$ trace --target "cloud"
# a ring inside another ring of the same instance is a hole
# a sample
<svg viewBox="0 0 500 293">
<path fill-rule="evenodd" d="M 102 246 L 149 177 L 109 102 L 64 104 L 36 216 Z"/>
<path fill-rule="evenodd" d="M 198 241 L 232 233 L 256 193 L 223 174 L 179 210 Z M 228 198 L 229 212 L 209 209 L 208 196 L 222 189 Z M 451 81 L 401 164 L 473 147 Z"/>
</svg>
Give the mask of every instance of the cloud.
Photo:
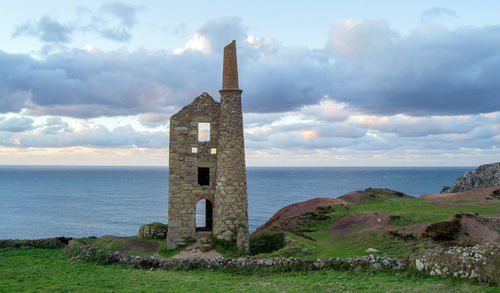
<svg viewBox="0 0 500 293">
<path fill-rule="evenodd" d="M 243 110 L 252 113 L 277 113 L 303 110 L 306 115 L 312 115 L 324 120 L 341 120 L 347 118 L 345 112 L 378 115 L 393 115 L 402 114 L 410 116 L 455 115 L 488 113 L 500 110 L 500 85 L 496 77 L 500 75 L 500 26 L 466 27 L 451 30 L 431 24 L 421 24 L 408 34 L 402 35 L 392 30 L 387 22 L 382 20 L 339 20 L 331 28 L 327 46 L 322 50 L 303 47 L 286 47 L 274 41 L 250 36 L 240 18 L 226 17 L 208 21 L 182 49 L 172 51 L 124 50 L 105 52 L 95 49 L 67 49 L 50 54 L 40 61 L 29 56 L 0 53 L 0 76 L 4 82 L 0 84 L 0 112 L 17 112 L 24 108 L 34 115 L 56 115 L 78 117 L 112 116 L 170 112 L 183 106 L 204 91 L 212 93 L 216 99 L 221 79 L 222 47 L 234 38 L 238 43 L 240 85 L 243 90 Z M 319 103 L 330 99 L 342 107 Z"/>
<path fill-rule="evenodd" d="M 71 126 L 57 118 L 51 118 L 43 125 L 32 131 L 17 134 L 4 141 L 4 145 L 8 146 L 27 147 L 69 147 L 74 146 L 97 147 L 111 147 L 130 148 L 134 147 L 147 148 L 161 148 L 168 145 L 168 136 L 163 132 L 157 131 L 153 132 L 145 131 L 137 131 L 129 125 L 123 125 L 111 130 L 102 125 L 90 126 L 82 122 L 76 122 Z"/>
<path fill-rule="evenodd" d="M 116 18 L 120 21 L 121 25 L 127 28 L 132 28 L 137 22 L 137 12 L 142 8 L 132 6 L 124 3 L 118 2 L 113 2 L 105 4 L 101 7 L 101 11 L 110 15 Z"/>
<path fill-rule="evenodd" d="M 37 37 L 41 42 L 55 44 L 66 44 L 70 42 L 73 35 L 84 33 L 93 33 L 98 35 L 103 38 L 117 42 L 127 42 L 132 38 L 131 29 L 138 23 L 137 14 L 143 8 L 118 2 L 113 2 L 102 5 L 98 12 L 93 12 L 90 8 L 83 6 L 76 7 L 77 15 L 77 19 L 71 24 L 64 24 L 46 15 L 34 22 L 28 21 L 16 27 L 15 31 L 13 32 L 12 37 L 25 36 Z"/>
<path fill-rule="evenodd" d="M 103 29 L 105 30 L 100 30 L 101 37 L 111 40 L 119 42 L 125 42 L 131 39 L 131 34 L 125 30 L 123 29 Z"/>
<path fill-rule="evenodd" d="M 320 102 L 320 104 L 307 106 L 306 106 L 300 110 L 304 115 L 313 117 L 319 120 L 328 121 L 342 121 L 346 120 L 349 116 L 348 112 L 345 108 L 346 104 L 337 103 L 333 100 L 328 99 Z"/>
<path fill-rule="evenodd" d="M 116 2 L 106 4 L 102 5 L 100 11 L 104 14 L 110 15 L 118 21 L 118 25 L 113 26 L 112 21 L 107 20 L 103 17 L 101 17 L 101 25 L 94 27 L 95 30 L 99 33 L 101 37 L 114 41 L 119 42 L 126 42 L 130 40 L 132 36 L 130 30 L 136 25 L 137 21 L 137 13 L 143 8 L 129 5 L 124 3 Z"/>
<path fill-rule="evenodd" d="M 440 26 L 429 24 L 422 24 L 408 34 L 400 35 L 377 21 L 364 20 L 352 24 L 338 23 L 334 25 L 327 48 L 335 58 L 335 62 L 328 74 L 332 83 L 329 94 L 333 98 L 365 113 L 382 114 L 404 114 L 416 116 L 488 113 L 500 110 L 500 100 L 498 96 L 500 85 L 494 77 L 500 75 L 500 26 L 466 27 L 450 30 Z"/>
<path fill-rule="evenodd" d="M 440 117 L 414 117 L 403 115 L 398 115 L 390 117 L 384 116 L 367 116 L 363 115 L 355 119 L 357 123 L 365 126 L 369 129 L 378 130 L 388 133 L 394 133 L 401 137 L 419 137 L 431 135 L 451 133 L 458 134 L 462 134 L 467 133 L 476 128 L 484 124 L 481 118 L 448 116 Z"/>
<path fill-rule="evenodd" d="M 139 122 L 145 126 L 151 127 L 155 127 L 167 124 L 171 115 L 172 114 L 166 113 L 144 113 L 139 116 Z"/>
<path fill-rule="evenodd" d="M 23 132 L 32 128 L 34 120 L 30 118 L 26 117 L 14 117 L 10 118 L 0 117 L 0 131 L 13 132 Z"/>
<path fill-rule="evenodd" d="M 29 21 L 16 27 L 12 37 L 24 36 L 28 36 L 37 37 L 40 41 L 50 43 L 68 43 L 74 30 L 72 26 L 63 24 L 53 19 L 49 16 L 45 15 L 35 22 L 31 22 Z"/>
<path fill-rule="evenodd" d="M 186 23 L 184 22 L 182 22 L 177 25 L 176 25 L 172 31 L 173 34 L 181 38 L 185 38 L 186 36 Z"/>
<path fill-rule="evenodd" d="M 211 48 L 216 50 L 217 54 L 221 54 L 222 51 L 218 48 L 222 48 L 226 45 L 232 40 L 244 40 L 247 36 L 247 29 L 242 23 L 242 19 L 238 17 L 219 17 L 219 18 L 212 20 L 206 22 L 205 25 L 198 30 L 198 34 L 206 36 L 209 39 Z"/>
<path fill-rule="evenodd" d="M 431 21 L 437 18 L 438 17 L 444 16 L 446 17 L 453 18 L 457 17 L 457 15 L 455 11 L 449 9 L 438 7 L 433 7 L 429 9 L 422 12 L 421 16 L 421 20 L 426 22 Z"/>
</svg>

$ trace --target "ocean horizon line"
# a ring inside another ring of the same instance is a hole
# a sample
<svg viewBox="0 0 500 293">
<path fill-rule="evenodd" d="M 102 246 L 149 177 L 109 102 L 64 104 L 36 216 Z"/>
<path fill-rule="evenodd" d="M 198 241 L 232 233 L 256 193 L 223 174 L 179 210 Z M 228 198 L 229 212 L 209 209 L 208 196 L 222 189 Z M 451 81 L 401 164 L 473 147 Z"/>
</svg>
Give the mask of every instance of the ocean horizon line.
<svg viewBox="0 0 500 293">
<path fill-rule="evenodd" d="M 340 166 L 330 165 L 326 166 L 320 165 L 308 165 L 304 166 L 292 165 L 247 165 L 246 168 L 456 168 L 474 168 L 480 165 L 358 165 L 348 166 L 344 165 Z M 5 167 L 81 167 L 124 168 L 130 167 L 131 168 L 137 167 L 138 168 L 168 168 L 168 165 L 93 165 L 55 164 L 4 164 L 0 163 L 0 168 Z"/>
</svg>

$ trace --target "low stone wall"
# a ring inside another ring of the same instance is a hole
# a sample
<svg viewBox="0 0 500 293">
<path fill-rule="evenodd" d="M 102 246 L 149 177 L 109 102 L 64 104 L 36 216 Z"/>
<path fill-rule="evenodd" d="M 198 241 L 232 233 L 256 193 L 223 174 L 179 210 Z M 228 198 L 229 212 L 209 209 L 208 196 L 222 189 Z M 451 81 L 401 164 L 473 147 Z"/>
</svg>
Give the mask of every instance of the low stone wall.
<svg viewBox="0 0 500 293">
<path fill-rule="evenodd" d="M 148 257 L 133 256 L 121 254 L 117 251 L 104 251 L 91 246 L 78 246 L 72 248 L 68 247 L 67 252 L 70 257 L 80 258 L 85 261 L 90 261 L 102 264 L 118 264 L 128 265 L 139 268 L 154 270 L 191 270 L 208 269 L 220 271 L 250 271 L 268 270 L 280 272 L 329 269 L 342 270 L 360 269 L 369 271 L 390 270 L 405 270 L 409 261 L 371 255 L 367 256 L 348 258 L 331 258 L 327 260 L 306 260 L 299 258 L 275 258 L 257 259 L 249 258 L 227 259 L 222 257 L 210 259 L 165 259 L 152 256 Z"/>
<path fill-rule="evenodd" d="M 411 266 L 421 272 L 425 272 L 431 275 L 450 276 L 477 279 L 482 282 L 494 282 L 500 284 L 500 243 L 488 244 L 478 245 L 471 247 L 452 247 L 446 248 L 438 246 L 419 251 L 413 254 L 410 260 Z"/>
<path fill-rule="evenodd" d="M 72 238 L 60 237 L 50 238 L 30 240 L 10 240 L 12 239 L 4 240 L 0 240 L 0 248 L 18 248 L 22 247 L 41 248 L 48 248 L 52 249 L 65 247 Z"/>
</svg>

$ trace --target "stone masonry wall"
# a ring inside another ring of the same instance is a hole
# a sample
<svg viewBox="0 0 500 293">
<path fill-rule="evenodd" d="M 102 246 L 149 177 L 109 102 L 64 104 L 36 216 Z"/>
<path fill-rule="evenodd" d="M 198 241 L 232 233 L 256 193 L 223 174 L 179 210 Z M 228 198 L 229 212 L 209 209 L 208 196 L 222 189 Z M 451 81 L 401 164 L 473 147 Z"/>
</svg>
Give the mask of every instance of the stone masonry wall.
<svg viewBox="0 0 500 293">
<path fill-rule="evenodd" d="M 237 60 L 236 49 L 236 44 L 234 40 L 229 45 L 224 48 L 223 71 L 222 89 L 239 89 L 238 78 Z"/>
<path fill-rule="evenodd" d="M 196 231 L 196 202 L 201 199 L 213 200 L 215 193 L 215 185 L 217 161 L 217 154 L 211 154 L 211 148 L 217 148 L 218 144 L 217 136 L 218 132 L 219 104 L 207 93 L 203 93 L 190 104 L 171 117 L 170 122 L 169 165 L 169 183 L 168 222 L 169 230 L 167 236 L 167 249 L 172 249 L 185 244 L 188 239 L 194 239 Z M 198 123 L 210 123 L 210 141 L 198 142 Z M 198 185 L 198 167 L 210 167 L 210 184 L 206 186 Z M 197 153 L 192 153 L 192 147 L 197 147 Z"/>
<path fill-rule="evenodd" d="M 249 247 L 248 218 L 248 209 L 244 145 L 243 124 L 241 106 L 241 90 L 221 90 L 221 112 L 219 120 L 219 150 L 217 156 L 218 167 L 216 180 L 215 211 L 214 216 L 215 222 L 219 224 L 214 227 L 214 234 L 216 238 L 232 241 L 236 240 L 238 247 L 243 250 L 248 251 Z"/>
</svg>

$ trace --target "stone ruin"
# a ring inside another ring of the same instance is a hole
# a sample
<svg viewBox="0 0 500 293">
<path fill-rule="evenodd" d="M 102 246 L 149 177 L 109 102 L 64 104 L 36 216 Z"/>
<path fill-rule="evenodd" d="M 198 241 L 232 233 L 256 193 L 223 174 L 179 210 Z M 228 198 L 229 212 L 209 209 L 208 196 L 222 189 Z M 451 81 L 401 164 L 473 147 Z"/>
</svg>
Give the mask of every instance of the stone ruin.
<svg viewBox="0 0 500 293">
<path fill-rule="evenodd" d="M 196 239 L 198 233 L 208 233 L 219 239 L 236 243 L 239 249 L 249 252 L 248 208 L 241 96 L 242 92 L 239 88 L 238 81 L 236 42 L 232 41 L 224 50 L 222 88 L 220 92 L 220 102 L 216 102 L 210 95 L 204 92 L 192 102 L 170 118 L 169 169 L 169 188 L 167 250 L 174 249 Z M 196 206 L 199 200 L 206 200 L 205 227 L 196 227 Z"/>
</svg>

